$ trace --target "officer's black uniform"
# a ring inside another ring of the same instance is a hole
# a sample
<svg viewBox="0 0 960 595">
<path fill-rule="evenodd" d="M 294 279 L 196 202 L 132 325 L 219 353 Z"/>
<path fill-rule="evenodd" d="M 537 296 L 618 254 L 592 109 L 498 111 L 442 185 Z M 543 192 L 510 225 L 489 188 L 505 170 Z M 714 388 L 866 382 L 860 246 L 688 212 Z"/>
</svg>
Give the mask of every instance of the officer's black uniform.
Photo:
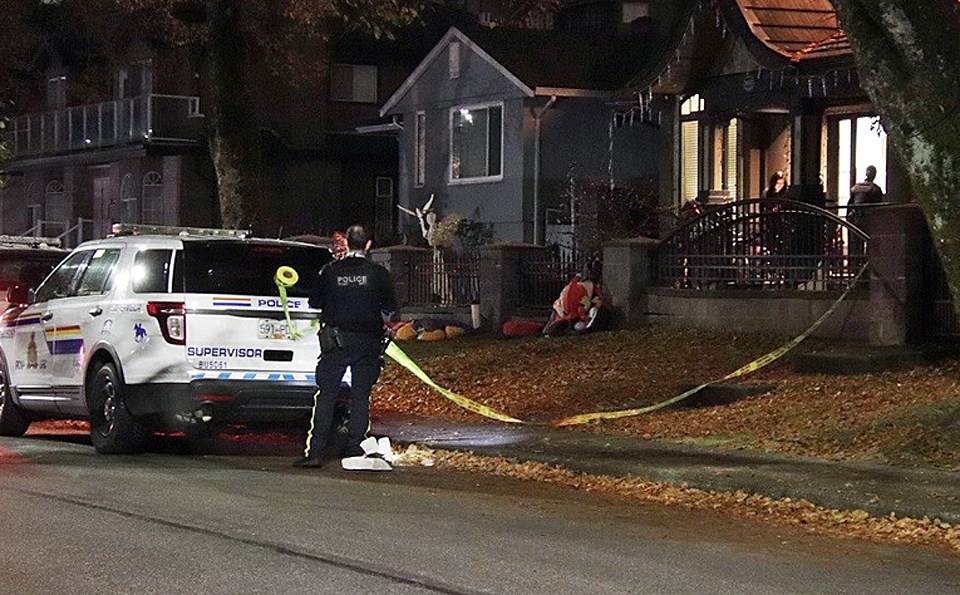
<svg viewBox="0 0 960 595">
<path fill-rule="evenodd" d="M 317 392 L 314 398 L 313 412 L 303 459 L 316 462 L 330 435 L 335 401 L 345 369 L 349 366 L 352 372 L 351 402 L 348 426 L 349 437 L 346 456 L 359 456 L 364 454 L 359 444 L 365 436 L 369 421 L 369 394 L 382 369 L 383 313 L 395 313 L 397 306 L 389 274 L 384 267 L 370 261 L 357 251 L 325 266 L 321 271 L 309 300 L 310 306 L 321 310 L 321 319 L 324 325 L 338 330 L 340 347 L 324 350 L 321 345 L 321 356 L 316 369 Z"/>
</svg>

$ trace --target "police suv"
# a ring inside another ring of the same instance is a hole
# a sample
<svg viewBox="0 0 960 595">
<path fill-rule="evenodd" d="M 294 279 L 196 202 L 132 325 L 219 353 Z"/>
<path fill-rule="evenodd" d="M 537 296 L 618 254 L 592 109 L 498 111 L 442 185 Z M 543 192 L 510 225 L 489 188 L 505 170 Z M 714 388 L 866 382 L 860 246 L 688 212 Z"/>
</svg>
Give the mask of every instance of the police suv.
<svg viewBox="0 0 960 595">
<path fill-rule="evenodd" d="M 17 303 L 0 316 L 0 435 L 23 435 L 31 421 L 44 418 L 89 418 L 92 443 L 101 454 L 138 452 L 151 429 L 180 429 L 192 436 L 212 435 L 223 422 L 290 421 L 308 415 L 315 390 L 314 372 L 320 349 L 314 335 L 307 332 L 319 312 L 310 309 L 306 300 L 320 268 L 332 258 L 328 249 L 297 242 L 250 238 L 243 232 L 145 226 L 114 226 L 115 236 L 81 244 L 47 277 L 35 292 L 11 296 Z M 288 327 L 274 277 L 280 266 L 294 267 L 301 280 L 287 291 L 292 328 Z"/>
</svg>

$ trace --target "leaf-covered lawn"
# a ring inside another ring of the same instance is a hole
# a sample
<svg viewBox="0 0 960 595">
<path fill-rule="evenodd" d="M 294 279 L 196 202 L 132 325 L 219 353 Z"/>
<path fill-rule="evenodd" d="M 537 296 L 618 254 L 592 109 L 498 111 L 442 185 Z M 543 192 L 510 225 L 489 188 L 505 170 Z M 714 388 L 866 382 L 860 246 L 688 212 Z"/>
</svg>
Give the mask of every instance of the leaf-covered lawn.
<svg viewBox="0 0 960 595">
<path fill-rule="evenodd" d="M 749 448 L 840 460 L 861 459 L 893 464 L 931 466 L 960 470 L 960 364 L 951 360 L 877 374 L 841 376 L 797 375 L 785 359 L 741 380 L 742 384 L 761 388 L 758 393 L 726 405 L 673 407 L 642 416 L 615 421 L 594 422 L 585 426 L 593 431 L 622 433 L 650 439 L 673 440 L 725 448 Z M 399 345 L 440 384 L 491 407 L 525 420 L 548 421 L 583 412 L 630 408 L 655 403 L 705 381 L 717 379 L 783 343 L 784 338 L 735 335 L 659 327 L 574 337 L 509 340 L 480 336 L 435 343 L 404 342 Z M 391 362 L 374 392 L 373 413 L 406 413 L 478 421 L 484 419 L 451 403 Z M 797 350 L 829 348 L 823 344 L 802 344 Z"/>
</svg>

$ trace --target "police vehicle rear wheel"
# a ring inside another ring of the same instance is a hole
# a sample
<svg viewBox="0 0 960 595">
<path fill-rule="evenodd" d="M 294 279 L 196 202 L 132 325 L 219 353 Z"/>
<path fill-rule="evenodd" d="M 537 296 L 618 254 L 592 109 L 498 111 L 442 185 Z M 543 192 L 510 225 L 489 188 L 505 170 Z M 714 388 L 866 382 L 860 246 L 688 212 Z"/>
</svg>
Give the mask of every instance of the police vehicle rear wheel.
<svg viewBox="0 0 960 595">
<path fill-rule="evenodd" d="M 0 364 L 0 435 L 5 436 L 21 436 L 25 433 L 29 426 L 30 422 L 19 408 L 13 403 L 6 369 Z"/>
<path fill-rule="evenodd" d="M 90 417 L 91 441 L 98 452 L 104 454 L 121 454 L 141 452 L 148 433 L 130 414 L 123 401 L 123 384 L 113 364 L 105 363 L 97 371 L 88 383 L 87 392 Z"/>
</svg>

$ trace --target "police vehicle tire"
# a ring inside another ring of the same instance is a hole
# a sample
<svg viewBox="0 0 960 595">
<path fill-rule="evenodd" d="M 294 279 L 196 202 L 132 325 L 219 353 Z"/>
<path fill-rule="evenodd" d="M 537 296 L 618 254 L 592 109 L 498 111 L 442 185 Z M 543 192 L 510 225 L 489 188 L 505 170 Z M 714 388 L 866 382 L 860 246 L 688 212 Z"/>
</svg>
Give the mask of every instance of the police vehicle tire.
<svg viewBox="0 0 960 595">
<path fill-rule="evenodd" d="M 130 414 L 123 401 L 123 384 L 113 364 L 108 362 L 103 364 L 88 381 L 87 394 L 90 419 L 91 441 L 97 452 L 104 454 L 127 454 L 136 453 L 142 450 L 147 437 L 147 432 Z"/>
<path fill-rule="evenodd" d="M 27 430 L 30 424 L 30 421 L 12 400 L 11 391 L 9 384 L 7 372 L 4 366 L 0 363 L 0 435 L 5 436 L 22 436 Z"/>
</svg>

